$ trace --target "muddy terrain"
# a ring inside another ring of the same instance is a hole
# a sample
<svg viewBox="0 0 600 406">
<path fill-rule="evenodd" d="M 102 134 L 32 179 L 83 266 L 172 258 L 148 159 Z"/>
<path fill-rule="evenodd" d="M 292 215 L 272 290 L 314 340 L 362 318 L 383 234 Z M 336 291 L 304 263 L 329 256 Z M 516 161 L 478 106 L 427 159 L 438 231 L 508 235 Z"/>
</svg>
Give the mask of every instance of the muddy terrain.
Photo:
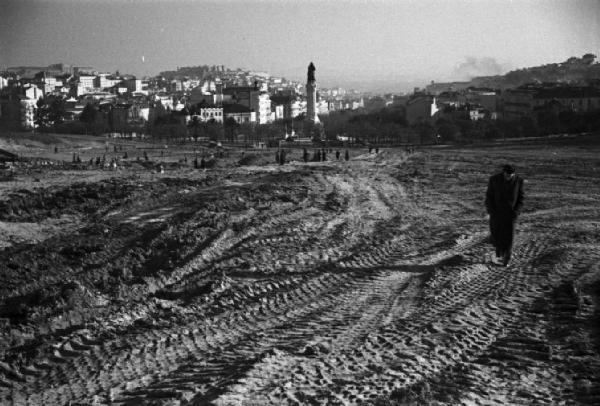
<svg viewBox="0 0 600 406">
<path fill-rule="evenodd" d="M 176 156 L 163 173 L 154 173 L 133 157 L 117 171 L 89 168 L 38 168 L 18 173 L 0 185 L 0 404 L 59 405 L 366 405 L 557 405 L 600 404 L 600 145 L 521 145 L 474 149 L 380 150 L 378 154 L 353 149 L 350 161 L 274 164 L 274 151 L 242 156 L 235 150 L 208 170 L 197 170 Z M 508 160 L 526 180 L 524 211 L 518 222 L 514 258 L 508 268 L 493 263 L 483 199 L 488 178 Z"/>
</svg>

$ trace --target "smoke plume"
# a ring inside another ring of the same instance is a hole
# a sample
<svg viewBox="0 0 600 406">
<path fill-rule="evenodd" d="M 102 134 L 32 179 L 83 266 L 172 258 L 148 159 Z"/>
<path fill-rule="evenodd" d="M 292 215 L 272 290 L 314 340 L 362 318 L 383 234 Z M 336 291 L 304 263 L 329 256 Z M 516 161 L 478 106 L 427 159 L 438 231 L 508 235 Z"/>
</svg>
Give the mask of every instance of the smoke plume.
<svg viewBox="0 0 600 406">
<path fill-rule="evenodd" d="M 478 76 L 487 76 L 504 74 L 509 69 L 509 65 L 499 63 L 495 58 L 489 57 L 478 58 L 470 56 L 469 55 L 466 59 L 454 68 L 453 73 L 455 80 L 469 80 Z"/>
</svg>

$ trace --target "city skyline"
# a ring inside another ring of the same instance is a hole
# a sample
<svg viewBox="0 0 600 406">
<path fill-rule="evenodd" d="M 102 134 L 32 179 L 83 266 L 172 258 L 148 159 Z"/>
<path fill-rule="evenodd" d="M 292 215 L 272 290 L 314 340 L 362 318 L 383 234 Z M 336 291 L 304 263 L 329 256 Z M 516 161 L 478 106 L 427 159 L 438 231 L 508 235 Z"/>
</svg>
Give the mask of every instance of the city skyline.
<svg viewBox="0 0 600 406">
<path fill-rule="evenodd" d="M 0 66 L 43 65 L 58 62 L 95 67 L 99 70 L 151 76 L 178 66 L 211 65 L 216 64 L 268 72 L 272 75 L 302 81 L 309 61 L 315 62 L 317 79 L 321 86 L 342 86 L 368 90 L 388 88 L 393 91 L 404 90 L 434 80 L 466 80 L 473 76 L 502 74 L 512 69 L 558 62 L 589 52 L 597 53 L 600 48 L 600 4 L 596 1 L 467 1 L 346 1 L 342 2 L 310 1 L 172 1 L 139 1 L 107 0 L 95 2 L 7 0 L 0 21 Z"/>
</svg>

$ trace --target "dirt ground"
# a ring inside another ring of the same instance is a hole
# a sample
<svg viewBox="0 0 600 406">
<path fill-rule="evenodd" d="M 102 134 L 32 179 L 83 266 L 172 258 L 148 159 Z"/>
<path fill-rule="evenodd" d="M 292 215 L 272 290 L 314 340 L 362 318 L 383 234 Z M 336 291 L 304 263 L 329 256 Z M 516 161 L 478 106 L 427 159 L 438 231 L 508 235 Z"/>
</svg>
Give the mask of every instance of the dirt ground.
<svg viewBox="0 0 600 406">
<path fill-rule="evenodd" d="M 275 165 L 275 151 L 227 151 L 224 157 L 209 158 L 211 151 L 200 150 L 211 162 L 211 170 L 193 169 L 194 147 L 168 147 L 166 156 L 156 145 L 123 142 L 124 150 L 114 151 L 114 144 L 66 138 L 53 143 L 2 141 L 0 147 L 33 159 L 0 182 L 0 404 L 59 405 L 424 405 L 600 405 L 600 143 L 519 145 L 484 148 L 427 148 L 409 154 L 403 149 L 383 149 L 377 154 L 351 149 L 351 160 L 302 163 L 298 150 L 288 156 L 292 163 Z M 524 212 L 518 221 L 514 259 L 507 269 L 493 263 L 483 200 L 488 177 L 508 160 L 526 180 Z M 121 155 L 129 152 L 116 171 L 69 163 L 74 152 L 85 162 L 104 154 Z M 156 172 L 156 163 L 163 162 L 165 173 Z M 142 151 L 152 152 L 146 162 Z"/>
</svg>

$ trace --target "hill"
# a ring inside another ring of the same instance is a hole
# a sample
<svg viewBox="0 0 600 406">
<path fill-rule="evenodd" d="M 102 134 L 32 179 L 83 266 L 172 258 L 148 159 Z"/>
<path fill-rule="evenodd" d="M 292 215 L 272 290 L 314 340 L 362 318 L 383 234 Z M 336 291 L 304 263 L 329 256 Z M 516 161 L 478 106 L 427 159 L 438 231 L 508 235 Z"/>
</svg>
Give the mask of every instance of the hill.
<svg viewBox="0 0 600 406">
<path fill-rule="evenodd" d="M 559 83 L 567 83 L 581 85 L 600 84 L 600 63 L 596 62 L 596 55 L 589 53 L 584 55 L 580 58 L 576 57 L 572 57 L 561 63 L 553 63 L 540 66 L 524 68 L 511 71 L 504 75 L 484 76 L 476 77 L 467 82 L 443 83 L 435 83 L 435 88 L 443 87 L 464 88 L 472 87 L 498 89 L 514 88 L 529 83 L 542 83 L 546 82 Z"/>
<path fill-rule="evenodd" d="M 520 69 L 511 71 L 506 74 L 501 76 L 481 77 L 477 77 L 472 80 L 475 86 L 498 88 L 507 88 L 516 87 L 527 83 L 538 82 L 557 82 L 579 84 L 589 84 L 596 81 L 600 81 L 600 63 L 595 62 L 596 56 L 589 53 L 584 55 L 580 58 L 572 57 L 561 63 L 555 63 L 539 66 Z"/>
<path fill-rule="evenodd" d="M 177 79 L 182 79 L 186 77 L 195 77 L 200 79 L 204 79 L 207 77 L 212 75 L 217 72 L 221 73 L 225 71 L 225 67 L 221 65 L 198 65 L 200 66 L 183 67 L 179 67 L 173 71 L 163 71 L 158 74 L 164 77 L 168 80 Z"/>
</svg>

